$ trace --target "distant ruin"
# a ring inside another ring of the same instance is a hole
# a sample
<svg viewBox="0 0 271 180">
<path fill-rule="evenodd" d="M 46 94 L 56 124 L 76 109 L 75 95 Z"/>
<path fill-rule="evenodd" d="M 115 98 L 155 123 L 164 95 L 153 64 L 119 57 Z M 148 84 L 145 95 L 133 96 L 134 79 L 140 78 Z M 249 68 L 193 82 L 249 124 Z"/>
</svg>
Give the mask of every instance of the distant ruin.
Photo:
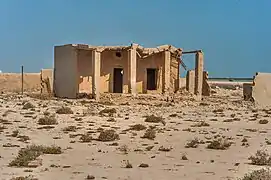
<svg viewBox="0 0 271 180">
<path fill-rule="evenodd" d="M 81 93 L 92 94 L 95 99 L 99 99 L 101 93 L 128 93 L 132 94 L 143 93 L 162 93 L 164 94 L 177 92 L 180 88 L 180 72 L 181 56 L 184 53 L 181 48 L 177 48 L 171 45 L 165 45 L 154 48 L 145 48 L 137 44 L 132 44 L 129 46 L 95 46 L 80 44 L 67 44 L 69 45 L 56 46 L 54 53 L 54 82 L 53 86 L 54 92 L 57 97 L 68 98 L 77 98 Z M 202 51 L 188 52 L 196 54 L 195 65 L 195 76 L 188 78 L 188 81 L 193 81 L 193 94 L 200 96 L 202 95 L 203 79 L 203 55 Z"/>
</svg>

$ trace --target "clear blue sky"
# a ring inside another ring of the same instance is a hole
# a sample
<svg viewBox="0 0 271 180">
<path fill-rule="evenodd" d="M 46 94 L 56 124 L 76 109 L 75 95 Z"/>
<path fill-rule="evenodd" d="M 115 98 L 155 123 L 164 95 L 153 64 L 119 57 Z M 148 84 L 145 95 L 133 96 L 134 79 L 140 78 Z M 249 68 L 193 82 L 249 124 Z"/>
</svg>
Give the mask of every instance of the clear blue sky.
<svg viewBox="0 0 271 180">
<path fill-rule="evenodd" d="M 271 0 L 10 0 L 9 0 L 0 0 L 0 69 L 4 72 L 19 72 L 21 64 L 25 66 L 27 72 L 37 72 L 42 68 L 51 68 L 53 64 L 53 45 L 69 43 L 83 43 L 97 45 L 129 45 L 132 41 L 148 47 L 164 44 L 172 44 L 185 50 L 203 49 L 205 56 L 205 68 L 211 76 L 249 77 L 254 75 L 255 71 L 271 72 L 271 58 L 270 54 L 271 48 Z M 193 67 L 193 57 L 185 56 L 185 62 L 189 67 Z"/>
</svg>

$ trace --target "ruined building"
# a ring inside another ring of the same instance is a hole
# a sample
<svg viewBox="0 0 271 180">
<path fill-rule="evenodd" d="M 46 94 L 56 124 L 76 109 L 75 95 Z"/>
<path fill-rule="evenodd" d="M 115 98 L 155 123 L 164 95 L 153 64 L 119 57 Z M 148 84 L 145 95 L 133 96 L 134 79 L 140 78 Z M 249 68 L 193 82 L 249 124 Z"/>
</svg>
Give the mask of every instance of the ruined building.
<svg viewBox="0 0 271 180">
<path fill-rule="evenodd" d="M 129 93 L 133 94 L 140 93 L 173 93 L 179 90 L 180 80 L 180 58 L 182 55 L 182 49 L 169 45 L 165 45 L 154 48 L 145 48 L 136 44 L 132 44 L 129 46 L 96 46 L 77 44 L 67 44 L 69 45 L 56 46 L 54 50 L 54 92 L 57 97 L 71 98 L 75 98 L 82 93 L 92 94 L 94 98 L 99 99 L 100 93 Z M 203 64 L 203 56 L 201 52 L 196 52 L 195 83 L 194 87 L 195 91 L 195 94 L 202 94 Z"/>
</svg>

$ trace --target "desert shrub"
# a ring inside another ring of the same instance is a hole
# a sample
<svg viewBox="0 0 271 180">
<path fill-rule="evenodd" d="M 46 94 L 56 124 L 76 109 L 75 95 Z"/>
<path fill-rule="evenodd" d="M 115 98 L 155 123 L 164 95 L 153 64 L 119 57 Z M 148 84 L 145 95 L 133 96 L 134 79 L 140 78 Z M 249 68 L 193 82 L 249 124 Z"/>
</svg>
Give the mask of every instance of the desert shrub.
<svg viewBox="0 0 271 180">
<path fill-rule="evenodd" d="M 154 128 L 149 128 L 149 130 L 148 128 L 142 137 L 142 138 L 151 139 L 149 140 L 154 140 L 156 136 L 156 132 Z"/>
<path fill-rule="evenodd" d="M 34 160 L 38 157 L 43 154 L 61 154 L 62 152 L 60 147 L 54 146 L 47 147 L 47 146 L 36 145 L 32 145 L 30 146 L 25 147 L 27 148 L 20 149 L 19 153 L 18 151 L 18 156 L 13 160 L 9 163 L 9 166 L 14 167 L 12 166 L 19 167 L 27 167 L 29 162 Z"/>
<path fill-rule="evenodd" d="M 13 137 L 17 137 L 19 135 L 19 131 L 18 130 L 14 130 L 11 135 Z"/>
<path fill-rule="evenodd" d="M 228 140 L 221 139 L 217 139 L 219 140 L 214 140 L 209 143 L 211 144 L 208 144 L 207 148 L 210 149 L 220 150 L 224 150 L 228 149 L 231 145 L 233 143 L 226 141 Z"/>
<path fill-rule="evenodd" d="M 134 124 L 136 125 L 131 125 L 129 129 L 130 130 L 140 131 L 143 130 L 147 129 L 146 126 L 145 126 L 141 124 Z"/>
<path fill-rule="evenodd" d="M 211 125 L 204 121 L 202 121 L 196 124 L 190 126 L 193 127 L 207 127 Z"/>
<path fill-rule="evenodd" d="M 162 123 L 164 126 L 166 123 L 162 117 L 153 115 L 150 115 L 145 117 L 145 122 L 154 123 Z"/>
<path fill-rule="evenodd" d="M 92 141 L 92 136 L 88 134 L 85 134 L 80 137 L 80 141 L 83 143 L 87 143 Z"/>
<path fill-rule="evenodd" d="M 56 115 L 44 115 L 44 117 L 42 117 L 38 120 L 38 124 L 41 125 L 54 125 L 58 124 L 57 120 L 55 116 Z"/>
<path fill-rule="evenodd" d="M 119 135 L 114 131 L 116 130 L 103 130 L 102 132 L 101 130 L 99 137 L 98 135 L 98 140 L 103 142 L 107 142 L 117 140 L 119 140 Z"/>
<path fill-rule="evenodd" d="M 169 148 L 162 146 L 160 146 L 158 150 L 159 151 L 168 152 L 172 150 L 172 148 L 170 146 Z"/>
<path fill-rule="evenodd" d="M 195 139 L 190 140 L 186 143 L 185 148 L 196 148 L 200 145 L 198 144 L 201 144 L 201 141 L 197 138 L 193 138 Z"/>
<path fill-rule="evenodd" d="M 61 108 L 57 109 L 56 113 L 59 114 L 73 114 L 73 110 L 72 112 L 71 108 L 62 106 Z"/>
<path fill-rule="evenodd" d="M 77 129 L 76 126 L 68 126 L 62 129 L 64 132 L 76 132 Z"/>
<path fill-rule="evenodd" d="M 114 108 L 106 108 L 102 110 L 98 113 L 101 115 L 103 115 L 107 114 L 111 116 L 116 113 L 117 113 L 117 110 Z"/>
<path fill-rule="evenodd" d="M 126 163 L 125 168 L 133 168 L 132 164 L 127 160 Z"/>
<path fill-rule="evenodd" d="M 34 176 L 28 175 L 30 176 L 21 176 L 12 178 L 11 180 L 37 180 L 39 179 L 32 177 Z"/>
<path fill-rule="evenodd" d="M 26 102 L 23 106 L 22 110 L 23 109 L 31 109 L 36 107 L 32 104 L 33 103 L 28 102 Z"/>
<path fill-rule="evenodd" d="M 266 152 L 267 151 L 258 150 L 255 155 L 256 156 L 251 156 L 247 159 L 251 160 L 251 164 L 256 165 L 262 166 L 266 165 L 271 166 L 271 155 Z"/>
<path fill-rule="evenodd" d="M 268 168 L 265 169 L 255 170 L 250 173 L 248 173 L 242 178 L 238 180 L 270 180 L 271 178 L 271 173 L 270 169 L 266 169 Z"/>
<path fill-rule="evenodd" d="M 269 121 L 265 119 L 261 120 L 259 120 L 259 124 L 267 124 Z"/>
</svg>

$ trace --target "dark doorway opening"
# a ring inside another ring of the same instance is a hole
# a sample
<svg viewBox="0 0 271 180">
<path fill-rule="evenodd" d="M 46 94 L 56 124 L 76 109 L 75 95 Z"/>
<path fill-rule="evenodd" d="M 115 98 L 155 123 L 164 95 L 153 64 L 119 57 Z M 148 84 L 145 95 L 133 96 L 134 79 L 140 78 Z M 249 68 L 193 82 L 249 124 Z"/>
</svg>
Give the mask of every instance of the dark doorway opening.
<svg viewBox="0 0 271 180">
<path fill-rule="evenodd" d="M 123 69 L 121 68 L 114 68 L 113 81 L 113 93 L 123 93 Z"/>
<path fill-rule="evenodd" d="M 157 90 L 157 85 L 156 87 L 157 81 L 157 69 L 147 69 L 147 90 Z"/>
</svg>

